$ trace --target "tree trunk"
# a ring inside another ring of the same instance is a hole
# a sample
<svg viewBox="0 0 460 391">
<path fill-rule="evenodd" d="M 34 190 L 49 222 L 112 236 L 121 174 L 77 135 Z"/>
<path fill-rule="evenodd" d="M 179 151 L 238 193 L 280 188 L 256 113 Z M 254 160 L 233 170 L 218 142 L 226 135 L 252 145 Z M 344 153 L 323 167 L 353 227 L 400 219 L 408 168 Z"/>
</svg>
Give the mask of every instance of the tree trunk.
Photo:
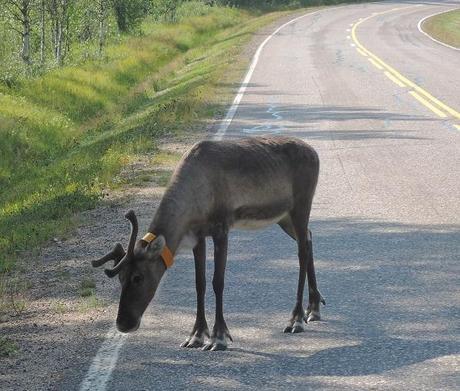
<svg viewBox="0 0 460 391">
<path fill-rule="evenodd" d="M 53 30 L 53 38 L 54 52 L 55 60 L 58 65 L 63 65 L 64 59 L 66 53 L 64 45 L 66 44 L 67 32 L 66 27 L 68 23 L 69 11 L 69 0 L 53 0 L 48 2 L 48 8 L 52 22 Z"/>
<path fill-rule="evenodd" d="M 56 1 L 48 1 L 48 11 L 50 15 L 51 23 L 52 28 L 51 29 L 53 53 L 55 61 L 58 62 L 58 33 L 59 27 L 58 29 L 59 22 L 58 24 L 59 19 L 58 8 Z"/>
<path fill-rule="evenodd" d="M 22 36 L 22 42 L 21 57 L 24 63 L 28 65 L 32 64 L 31 63 L 30 52 L 30 35 L 31 31 L 30 20 L 30 2 L 23 2 L 21 11 L 22 17 L 22 25 L 23 29 Z"/>
<path fill-rule="evenodd" d="M 45 60 L 45 11 L 45 0 L 41 0 L 41 24 L 40 29 L 41 27 L 40 38 L 40 61 L 41 65 L 43 65 Z"/>
<path fill-rule="evenodd" d="M 99 7 L 99 49 L 98 54 L 100 58 L 102 57 L 104 44 L 105 42 L 105 27 L 106 11 L 106 7 L 105 0 L 100 0 Z"/>
<path fill-rule="evenodd" d="M 71 17 L 67 16 L 66 23 L 65 43 L 65 57 L 67 57 L 68 53 L 70 53 L 71 48 L 70 44 L 71 44 L 70 25 L 70 18 Z"/>
<path fill-rule="evenodd" d="M 62 29 L 62 24 L 60 20 L 58 20 L 57 23 L 57 28 L 56 35 L 57 33 L 56 40 L 56 62 L 60 65 L 62 65 L 62 36 L 63 32 Z"/>
</svg>

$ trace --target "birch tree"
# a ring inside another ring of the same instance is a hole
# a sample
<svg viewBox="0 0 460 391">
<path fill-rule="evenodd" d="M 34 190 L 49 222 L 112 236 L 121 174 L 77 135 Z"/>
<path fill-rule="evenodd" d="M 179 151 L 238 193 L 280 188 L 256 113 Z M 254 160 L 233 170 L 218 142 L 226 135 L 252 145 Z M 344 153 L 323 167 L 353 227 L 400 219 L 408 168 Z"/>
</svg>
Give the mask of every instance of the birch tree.
<svg viewBox="0 0 460 391">
<path fill-rule="evenodd" d="M 106 27 L 107 18 L 108 14 L 109 2 L 108 0 L 97 0 L 97 15 L 99 27 L 99 32 L 98 53 L 99 57 L 102 57 L 104 45 L 105 45 L 106 33 L 107 28 Z"/>
<path fill-rule="evenodd" d="M 66 53 L 66 48 L 69 49 L 69 44 L 65 45 L 68 43 L 69 23 L 71 5 L 73 5 L 74 0 L 47 0 L 47 8 L 50 16 L 52 28 L 53 51 L 56 62 L 60 65 L 63 64 Z"/>
<path fill-rule="evenodd" d="M 44 66 L 45 58 L 45 40 L 46 36 L 45 32 L 46 28 L 46 5 L 45 0 L 40 0 L 40 64 Z"/>
<path fill-rule="evenodd" d="M 7 22 L 10 28 L 20 34 L 21 38 L 21 44 L 20 55 L 24 64 L 31 65 L 31 47 L 30 43 L 31 39 L 31 12 L 34 4 L 34 0 L 4 0 L 5 13 L 7 18 Z"/>
</svg>

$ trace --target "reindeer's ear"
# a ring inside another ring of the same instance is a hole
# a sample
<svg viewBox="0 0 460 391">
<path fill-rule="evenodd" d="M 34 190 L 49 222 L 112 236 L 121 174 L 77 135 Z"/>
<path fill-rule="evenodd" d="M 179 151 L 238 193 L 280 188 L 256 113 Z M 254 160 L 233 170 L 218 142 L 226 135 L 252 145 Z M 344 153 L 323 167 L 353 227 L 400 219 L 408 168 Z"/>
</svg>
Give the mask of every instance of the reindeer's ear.
<svg viewBox="0 0 460 391">
<path fill-rule="evenodd" d="M 160 235 L 151 242 L 148 246 L 146 250 L 147 254 L 151 257 L 155 257 L 161 254 L 163 250 L 166 245 L 166 242 L 164 236 Z"/>
</svg>

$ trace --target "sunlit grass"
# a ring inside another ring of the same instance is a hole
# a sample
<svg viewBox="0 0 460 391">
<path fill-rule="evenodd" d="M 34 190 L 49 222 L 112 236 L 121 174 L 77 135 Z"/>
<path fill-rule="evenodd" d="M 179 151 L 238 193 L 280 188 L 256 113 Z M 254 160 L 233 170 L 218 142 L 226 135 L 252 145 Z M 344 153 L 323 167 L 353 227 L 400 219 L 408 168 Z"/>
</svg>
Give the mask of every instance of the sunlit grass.
<svg viewBox="0 0 460 391">
<path fill-rule="evenodd" d="M 6 178 L 12 175 L 12 170 L 25 162 L 38 161 L 45 164 L 50 158 L 50 152 L 53 154 L 65 147 L 76 135 L 76 131 L 69 120 L 57 112 L 34 104 L 21 97 L 0 94 L 0 156 L 0 186 Z"/>
<path fill-rule="evenodd" d="M 104 307 L 107 304 L 101 299 L 100 299 L 93 294 L 89 294 L 91 295 L 83 296 L 81 297 L 78 304 L 78 311 L 84 313 L 88 312 L 89 311 L 96 310 Z"/>
</svg>

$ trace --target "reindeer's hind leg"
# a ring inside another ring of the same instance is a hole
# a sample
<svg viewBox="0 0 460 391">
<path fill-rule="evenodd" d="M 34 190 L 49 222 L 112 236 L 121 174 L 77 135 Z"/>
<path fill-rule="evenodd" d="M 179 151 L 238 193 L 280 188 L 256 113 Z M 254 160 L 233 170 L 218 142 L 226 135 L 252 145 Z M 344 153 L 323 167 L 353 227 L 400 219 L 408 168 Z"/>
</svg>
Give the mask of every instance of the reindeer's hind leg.
<svg viewBox="0 0 460 391">
<path fill-rule="evenodd" d="M 313 260 L 311 233 L 307 228 L 309 213 L 293 211 L 289 216 L 279 223 L 280 227 L 291 237 L 296 240 L 298 245 L 299 267 L 299 275 L 297 295 L 297 300 L 288 324 L 284 331 L 295 333 L 305 331 L 305 321 L 319 320 L 319 302 L 325 303 L 318 290 L 316 284 L 316 279 Z M 303 295 L 306 275 L 308 279 L 309 291 L 309 305 L 306 313 L 303 308 Z"/>
<path fill-rule="evenodd" d="M 309 295 L 309 304 L 305 315 L 305 319 L 307 322 L 316 321 L 320 320 L 320 302 L 324 305 L 327 304 L 325 300 L 321 295 L 317 287 L 315 271 L 313 257 L 313 250 L 312 235 L 311 231 L 307 228 L 307 272 Z"/>
<path fill-rule="evenodd" d="M 206 243 L 204 237 L 200 237 L 196 245 L 193 250 L 195 263 L 196 286 L 197 298 L 197 311 L 195 324 L 190 335 L 181 345 L 181 347 L 195 348 L 202 347 L 205 341 L 205 336 L 209 338 L 210 336 L 205 314 L 205 300 L 206 280 L 205 275 L 206 267 L 205 263 L 206 259 Z"/>
</svg>

